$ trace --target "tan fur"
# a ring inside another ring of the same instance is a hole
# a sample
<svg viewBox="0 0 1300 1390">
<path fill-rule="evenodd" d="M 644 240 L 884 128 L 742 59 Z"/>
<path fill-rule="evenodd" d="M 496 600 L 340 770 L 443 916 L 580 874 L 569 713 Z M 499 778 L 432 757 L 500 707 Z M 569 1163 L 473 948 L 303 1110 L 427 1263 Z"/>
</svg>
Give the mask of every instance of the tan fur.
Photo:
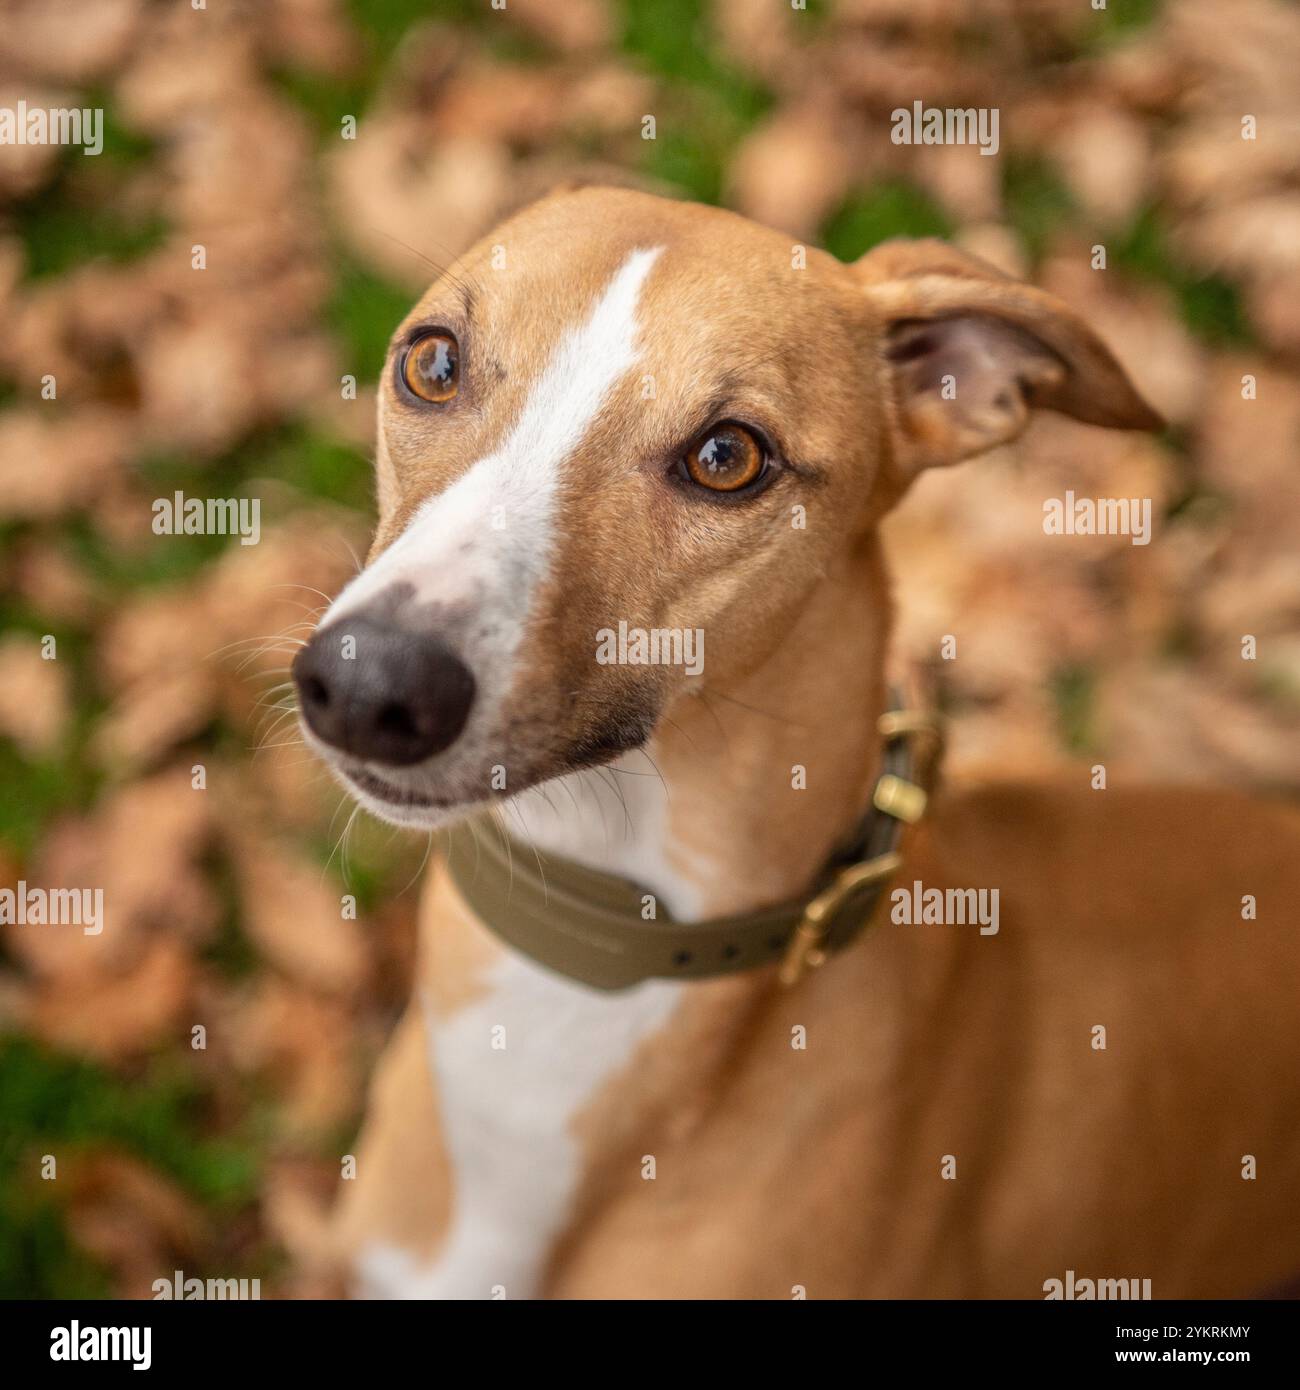
<svg viewBox="0 0 1300 1390">
<path fill-rule="evenodd" d="M 411 1004 L 388 1045 L 371 1087 L 367 1118 L 358 1142 L 358 1174 L 343 1183 L 335 1224 L 335 1245 L 340 1252 L 353 1252 L 376 1240 L 397 1244 L 419 1258 L 434 1252 L 449 1217 L 451 1190 L 438 1122 L 436 1089 L 429 1064 L 424 1022 L 418 999 Z"/>
<path fill-rule="evenodd" d="M 1156 1297 L 1223 1297 L 1263 1291 L 1294 1273 L 1300 1253 L 1292 1215 L 1300 1198 L 1300 1124 L 1285 1099 L 1294 1088 L 1300 960 L 1286 916 L 1293 886 L 1274 849 L 1300 850 L 1300 816 L 1221 793 L 1108 792 L 1104 813 L 1070 788 L 1006 786 L 952 795 L 908 845 L 905 875 L 938 887 L 983 882 L 1003 887 L 1003 928 L 995 939 L 952 928 L 878 924 L 873 933 L 793 992 L 765 977 L 700 988 L 681 1018 L 587 1112 L 593 1198 L 556 1261 L 550 1293 L 568 1297 L 789 1297 L 798 1284 L 812 1297 L 1042 1297 L 1044 1281 L 1070 1270 L 1150 1278 Z M 1240 921 L 1241 885 L 1258 886 L 1261 921 Z M 630 1155 L 655 1154 L 656 1181 L 637 1182 Z M 1154 823 L 1168 839 L 1165 863 L 1145 862 Z M 1258 1157 L 1260 1179 L 1242 1181 L 1242 1155 Z M 1107 1026 L 1108 1050 L 1090 1049 L 1094 1024 Z M 795 1024 L 808 1028 L 807 1051 L 790 1048 Z M 941 1159 L 956 1157 L 956 1181 L 940 1178 Z M 600 1180 L 611 1169 L 626 1175 L 612 1190 Z"/>
<path fill-rule="evenodd" d="M 547 1291 L 561 1297 L 808 1296 L 1042 1297 L 1043 1281 L 1066 1273 L 1150 1278 L 1157 1297 L 1249 1294 L 1299 1266 L 1300 1133 L 1292 1080 L 1300 1047 L 1300 951 L 1289 928 L 1300 826 L 1294 811 L 1222 793 L 995 786 L 949 791 L 907 843 L 903 883 L 1001 888 L 1002 931 L 885 923 L 789 992 L 766 971 L 693 986 L 676 1017 L 576 1119 L 586 1163 L 567 1232 L 551 1255 Z M 1063 305 L 931 243 L 878 249 L 852 268 L 810 249 L 806 271 L 791 273 L 789 240 L 719 211 L 590 189 L 529 208 L 460 263 L 480 311 L 467 356 L 478 373 L 463 411 L 436 424 L 382 390 L 378 553 L 400 533 L 416 507 L 500 438 L 561 333 L 633 248 L 667 246 L 641 304 L 658 406 L 645 409 L 633 378 L 622 385 L 566 473 L 559 553 L 530 619 L 510 704 L 530 771 L 541 778 L 563 770 L 563 749 L 606 710 L 652 690 L 660 717 L 648 750 L 672 791 L 669 856 L 698 883 L 707 913 L 741 910 L 799 893 L 863 806 L 876 769 L 890 602 L 874 526 L 918 468 L 1001 442 L 1036 404 L 1109 424 L 1149 428 L 1156 421 L 1099 342 Z M 408 1017 L 379 1076 L 344 1244 L 393 1239 L 416 1254 L 436 1248 L 450 1202 L 427 1069 Z M 657 475 L 732 361 L 738 370 L 712 418 L 758 413 L 805 468 L 744 509 L 683 508 Z M 959 317 L 994 335 L 993 371 L 1011 372 L 1021 351 L 1051 363 L 1008 417 L 954 420 L 887 364 L 888 337 L 910 321 Z M 441 1012 L 465 1006 L 498 947 L 436 870 L 422 917 L 423 986 Z M 589 632 L 614 614 L 640 624 L 706 628 L 711 646 L 702 695 L 668 672 L 592 667 Z M 410 316 L 460 330 L 458 286 L 441 280 Z M 507 247 L 509 274 L 489 270 L 492 245 Z M 1242 894 L 1257 895 L 1260 921 L 1241 921 Z M 789 526 L 794 503 L 808 507 L 806 531 Z M 1242 1181 L 1245 1154 L 1258 1157 L 1259 1180 Z M 1109 1030 L 1105 1052 L 1090 1047 L 1095 1024 Z M 641 1179 L 641 1156 L 655 1156 L 656 1180 Z M 807 768 L 807 791 L 791 787 L 794 765 Z M 944 1155 L 956 1157 L 956 1181 L 940 1177 Z M 807 1029 L 807 1050 L 791 1048 L 794 1026 Z"/>
<path fill-rule="evenodd" d="M 1300 1040 L 1300 961 L 1287 915 L 1294 888 L 1282 857 L 1300 854 L 1300 819 L 1294 811 L 1219 792 L 1107 792 L 1104 812 L 1077 789 L 1010 785 L 945 795 L 930 823 L 909 837 L 904 875 L 937 887 L 983 883 L 1003 889 L 1003 923 L 996 939 L 949 927 L 877 925 L 872 933 L 792 992 L 764 972 L 695 986 L 682 1014 L 592 1104 L 578 1123 L 589 1164 L 572 1227 L 556 1253 L 548 1292 L 557 1297 L 788 1297 L 798 1284 L 812 1297 L 1041 1297 L 1043 1282 L 1068 1270 L 1150 1278 L 1157 1296 L 1226 1297 L 1264 1291 L 1294 1273 L 1298 1256 L 1293 1214 L 1300 1199 L 1300 1126 L 1289 1103 Z M 427 1072 L 406 1024 L 379 1079 L 361 1165 L 372 1200 L 362 1219 L 354 1204 L 350 1239 L 388 1239 L 427 1252 L 446 1216 Z M 428 935 L 481 934 L 482 927 L 428 914 Z M 1241 887 L 1258 894 L 1260 921 L 1240 921 Z M 1243 1155 L 1257 1156 L 1259 1179 L 1242 1180 Z M 640 1180 L 643 1154 L 655 1155 L 656 1181 Z M 1090 1030 L 1103 1022 L 1109 1047 L 1093 1051 Z M 808 1029 L 807 1051 L 790 1047 L 795 1024 Z M 942 1180 L 939 1165 L 951 1153 L 958 1178 Z"/>
<path fill-rule="evenodd" d="M 422 930 L 414 997 L 389 1043 L 372 1084 L 366 1123 L 359 1140 L 358 1178 L 345 1183 L 335 1226 L 338 1249 L 351 1252 L 372 1241 L 390 1242 L 423 1259 L 433 1253 L 450 1214 L 451 1182 L 438 1124 L 436 1082 L 429 1063 L 426 1011 L 448 1016 L 481 996 L 483 975 L 502 948 L 474 920 L 442 872 L 432 872 L 422 902 L 422 922 L 439 924 L 438 931 Z"/>
</svg>

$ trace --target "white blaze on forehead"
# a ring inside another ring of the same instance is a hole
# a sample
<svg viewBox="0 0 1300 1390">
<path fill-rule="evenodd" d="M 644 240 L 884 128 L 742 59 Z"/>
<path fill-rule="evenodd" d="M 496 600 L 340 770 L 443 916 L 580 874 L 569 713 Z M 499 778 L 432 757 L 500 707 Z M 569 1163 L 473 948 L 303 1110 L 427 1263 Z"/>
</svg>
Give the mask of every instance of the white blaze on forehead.
<svg viewBox="0 0 1300 1390">
<path fill-rule="evenodd" d="M 510 627 L 511 646 L 521 630 L 530 591 L 545 572 L 551 549 L 554 504 L 563 465 L 580 444 L 612 388 L 637 361 L 637 308 L 642 286 L 662 248 L 635 250 L 617 271 L 582 326 L 566 334 L 528 396 L 517 422 L 496 450 L 470 467 L 452 486 L 420 507 L 401 536 L 339 595 L 321 626 L 357 609 L 395 582 L 412 585 L 416 602 L 453 604 L 464 599 L 493 606 L 493 617 Z"/>
</svg>

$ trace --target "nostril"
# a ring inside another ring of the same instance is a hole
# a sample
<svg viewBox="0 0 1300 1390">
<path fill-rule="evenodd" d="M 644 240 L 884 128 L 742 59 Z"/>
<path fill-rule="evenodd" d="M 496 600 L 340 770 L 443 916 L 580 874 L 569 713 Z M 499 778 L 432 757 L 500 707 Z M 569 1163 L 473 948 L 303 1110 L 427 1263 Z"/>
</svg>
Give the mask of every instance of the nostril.
<svg viewBox="0 0 1300 1390">
<path fill-rule="evenodd" d="M 375 721 L 376 727 L 386 733 L 402 737 L 418 736 L 420 732 L 409 707 L 403 704 L 391 702 L 381 706 Z"/>
<path fill-rule="evenodd" d="M 470 670 L 438 637 L 354 615 L 348 619 L 346 636 L 355 639 L 355 660 L 344 656 L 337 623 L 323 629 L 294 657 L 293 668 L 301 714 L 313 734 L 326 743 L 364 759 L 396 766 L 409 766 L 441 752 L 455 741 L 467 721 L 476 686 Z"/>
</svg>

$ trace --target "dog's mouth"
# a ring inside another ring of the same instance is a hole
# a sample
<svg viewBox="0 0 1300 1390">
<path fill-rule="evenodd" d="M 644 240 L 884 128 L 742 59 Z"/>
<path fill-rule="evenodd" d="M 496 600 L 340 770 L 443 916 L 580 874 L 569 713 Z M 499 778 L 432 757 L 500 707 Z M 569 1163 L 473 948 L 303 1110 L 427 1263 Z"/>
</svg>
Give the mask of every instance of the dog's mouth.
<svg viewBox="0 0 1300 1390">
<path fill-rule="evenodd" d="M 399 786 L 363 768 L 345 768 L 339 769 L 345 778 L 370 796 L 389 805 L 404 808 L 445 809 L 455 803 L 445 799 L 439 799 L 412 789 Z"/>
<path fill-rule="evenodd" d="M 648 736 L 648 729 L 623 726 L 581 740 L 574 745 L 558 767 L 551 772 L 527 779 L 526 786 L 572 772 L 605 764 L 628 752 L 643 746 Z M 438 796 L 394 783 L 362 766 L 340 766 L 338 770 L 346 780 L 371 797 L 393 807 L 447 810 L 462 804 L 462 799 L 451 796 Z"/>
<path fill-rule="evenodd" d="M 444 776 L 449 785 L 439 791 L 428 790 L 427 784 L 409 785 L 400 769 L 394 777 L 368 764 L 320 747 L 320 752 L 342 784 L 375 815 L 399 825 L 420 828 L 445 824 L 487 802 L 502 800 L 559 777 L 612 762 L 620 756 L 645 745 L 655 722 L 650 712 L 622 710 L 559 749 L 536 750 L 503 786 L 467 787 L 462 778 Z M 319 745 L 308 730 L 308 741 Z"/>
<path fill-rule="evenodd" d="M 580 738 L 571 745 L 566 758 L 569 771 L 598 767 L 611 761 L 626 753 L 642 748 L 648 740 L 654 724 L 653 715 L 635 714 L 614 719 L 602 727 Z"/>
</svg>

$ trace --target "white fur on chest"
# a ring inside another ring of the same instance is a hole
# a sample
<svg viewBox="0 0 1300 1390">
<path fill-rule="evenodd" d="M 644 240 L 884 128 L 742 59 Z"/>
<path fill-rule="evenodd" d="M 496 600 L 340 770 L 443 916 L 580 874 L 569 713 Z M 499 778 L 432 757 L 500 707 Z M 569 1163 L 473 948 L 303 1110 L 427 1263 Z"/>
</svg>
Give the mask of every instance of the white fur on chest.
<svg viewBox="0 0 1300 1390">
<path fill-rule="evenodd" d="M 703 859 L 683 865 L 686 856 L 678 845 L 674 857 L 669 855 L 669 794 L 650 757 L 634 751 L 602 769 L 573 773 L 515 797 L 506 808 L 506 827 L 512 835 L 542 850 L 630 880 L 649 889 L 679 922 L 702 916 L 701 886 L 712 869 Z"/>
<path fill-rule="evenodd" d="M 436 1083 L 440 1126 L 451 1169 L 451 1219 L 442 1247 L 431 1261 L 421 1262 L 394 1246 L 372 1246 L 363 1254 L 359 1269 L 362 1291 L 374 1296 L 414 1298 L 528 1298 L 540 1294 L 551 1251 L 571 1220 L 587 1160 L 575 1123 L 605 1085 L 628 1067 L 640 1046 L 666 1026 L 689 984 L 653 980 L 627 990 L 605 993 L 568 980 L 505 947 L 485 980 L 486 991 L 470 1005 L 446 1016 L 424 1009 L 430 1064 Z M 519 840 L 643 883 L 680 919 L 695 915 L 699 885 L 672 868 L 666 851 L 667 797 L 662 781 L 632 755 L 602 776 L 592 773 L 567 777 L 569 796 L 552 783 L 547 797 L 527 792 L 506 807 L 508 828 Z"/>
<path fill-rule="evenodd" d="M 427 1038 L 445 1150 L 451 1165 L 451 1220 L 440 1250 L 428 1264 L 393 1246 L 372 1246 L 360 1256 L 361 1291 L 378 1296 L 433 1298 L 528 1297 L 538 1292 L 551 1251 L 570 1219 L 586 1161 L 575 1123 L 596 1095 L 629 1064 L 640 1045 L 664 1027 L 686 987 L 675 982 L 651 982 L 610 995 L 569 981 L 508 950 L 491 969 L 484 995 L 444 1018 L 425 1008 Z M 493 659 L 508 664 L 517 646 L 530 592 L 548 568 L 555 495 L 566 460 L 584 437 L 614 386 L 638 359 L 637 301 L 661 248 L 631 253 L 581 326 L 565 337 L 505 444 L 418 512 L 410 528 L 346 591 L 331 619 L 398 579 L 409 581 L 420 598 L 447 597 L 447 573 L 499 597 L 500 628 L 510 636 Z M 507 827 L 522 840 L 643 883 L 678 917 L 695 915 L 699 892 L 667 861 L 667 793 L 648 759 L 631 757 L 600 773 L 577 773 L 521 795 L 507 809 Z M 527 531 L 495 542 L 485 519 L 494 505 L 527 520 Z M 486 687 L 481 659 L 475 669 L 481 687 Z M 514 673 L 503 668 L 499 685 Z"/>
<path fill-rule="evenodd" d="M 552 1248 L 566 1226 L 583 1177 L 584 1153 L 574 1122 L 603 1086 L 629 1063 L 641 1043 L 665 1026 L 686 987 L 673 982 L 650 982 L 619 993 L 602 993 L 563 979 L 510 951 L 491 969 L 487 995 L 445 1019 L 426 1009 L 430 1061 L 437 1080 L 443 1135 L 452 1171 L 452 1215 L 445 1241 L 432 1262 L 424 1265 L 393 1247 L 372 1247 L 363 1255 L 360 1272 L 365 1290 L 380 1296 L 416 1298 L 526 1298 L 536 1296 Z"/>
</svg>

